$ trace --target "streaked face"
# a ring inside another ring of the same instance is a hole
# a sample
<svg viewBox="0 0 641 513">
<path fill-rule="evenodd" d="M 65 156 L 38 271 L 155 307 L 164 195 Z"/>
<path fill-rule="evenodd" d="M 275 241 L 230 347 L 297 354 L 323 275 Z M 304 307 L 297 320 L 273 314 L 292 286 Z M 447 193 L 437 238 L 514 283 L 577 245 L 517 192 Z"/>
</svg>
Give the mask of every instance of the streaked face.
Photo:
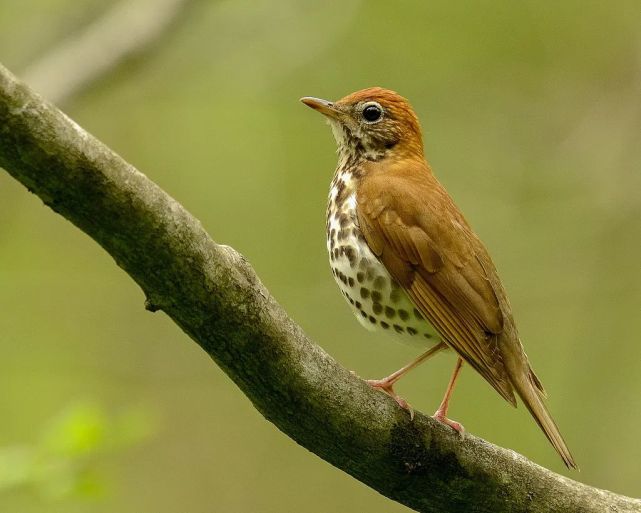
<svg viewBox="0 0 641 513">
<path fill-rule="evenodd" d="M 360 157 L 369 160 L 380 160 L 406 138 L 408 142 L 419 140 L 417 147 L 422 148 L 419 123 L 406 100 L 395 93 L 389 92 L 381 93 L 378 87 L 351 94 L 336 102 L 307 97 L 302 99 L 304 103 L 325 115 L 330 123 L 340 154 Z"/>
</svg>

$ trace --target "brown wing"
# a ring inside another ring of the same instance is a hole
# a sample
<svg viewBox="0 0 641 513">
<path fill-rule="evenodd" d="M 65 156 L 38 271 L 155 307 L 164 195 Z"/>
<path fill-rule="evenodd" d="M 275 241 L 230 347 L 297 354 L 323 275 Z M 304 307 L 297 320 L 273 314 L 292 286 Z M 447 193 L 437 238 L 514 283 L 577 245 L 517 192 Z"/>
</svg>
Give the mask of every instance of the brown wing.
<svg viewBox="0 0 641 513">
<path fill-rule="evenodd" d="M 503 330 L 504 317 L 497 294 L 503 294 L 502 290 L 497 291 L 498 277 L 487 252 L 458 210 L 449 196 L 427 168 L 421 169 L 416 163 L 416 170 L 403 166 L 388 167 L 384 172 L 374 169 L 361 178 L 357 191 L 357 215 L 360 228 L 369 246 L 412 299 L 420 311 L 452 348 L 473 367 L 509 402 L 516 405 L 511 383 L 507 375 L 498 346 L 498 336 Z"/>
</svg>

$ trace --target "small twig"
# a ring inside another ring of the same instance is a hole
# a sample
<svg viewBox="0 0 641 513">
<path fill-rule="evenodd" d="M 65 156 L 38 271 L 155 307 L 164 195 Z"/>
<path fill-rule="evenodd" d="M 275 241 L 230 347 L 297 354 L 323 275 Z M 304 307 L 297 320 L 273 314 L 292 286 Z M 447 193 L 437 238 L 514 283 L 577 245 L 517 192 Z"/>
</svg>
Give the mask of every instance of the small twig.
<svg viewBox="0 0 641 513">
<path fill-rule="evenodd" d="M 24 80 L 54 103 L 60 103 L 107 72 L 125 59 L 142 51 L 163 34 L 190 0 L 122 0 L 101 17 L 83 28 L 81 32 L 70 36 L 40 59 L 29 66 L 22 74 Z"/>
</svg>

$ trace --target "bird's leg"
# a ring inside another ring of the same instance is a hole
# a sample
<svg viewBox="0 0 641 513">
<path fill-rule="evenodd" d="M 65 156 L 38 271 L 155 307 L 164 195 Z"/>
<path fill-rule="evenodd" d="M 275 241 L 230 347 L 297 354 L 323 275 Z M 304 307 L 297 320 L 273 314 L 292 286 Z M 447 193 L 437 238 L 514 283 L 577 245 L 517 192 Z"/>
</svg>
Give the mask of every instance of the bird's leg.
<svg viewBox="0 0 641 513">
<path fill-rule="evenodd" d="M 457 379 L 461 369 L 463 362 L 462 358 L 459 357 L 451 377 L 444 396 L 440 405 L 433 416 L 433 418 L 449 426 L 460 434 L 464 434 L 464 429 L 461 424 L 455 421 L 448 419 L 446 415 L 449 406 L 449 402 Z"/>
<path fill-rule="evenodd" d="M 404 399 L 397 395 L 393 389 L 394 384 L 403 376 L 411 370 L 440 351 L 449 347 L 443 342 L 440 343 L 420 355 L 414 360 L 405 366 L 385 378 L 377 380 L 366 380 L 367 383 L 374 388 L 380 389 L 394 399 L 398 403 L 401 408 L 408 410 L 412 419 L 414 415 L 413 409 L 411 407 Z"/>
</svg>

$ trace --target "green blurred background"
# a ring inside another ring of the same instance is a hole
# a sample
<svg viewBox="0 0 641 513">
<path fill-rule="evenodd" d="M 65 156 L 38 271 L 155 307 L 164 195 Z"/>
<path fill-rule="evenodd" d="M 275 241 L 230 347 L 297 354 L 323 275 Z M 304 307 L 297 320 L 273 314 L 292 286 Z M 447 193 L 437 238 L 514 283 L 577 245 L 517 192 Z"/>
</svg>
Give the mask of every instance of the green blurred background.
<svg viewBox="0 0 641 513">
<path fill-rule="evenodd" d="M 434 169 L 490 249 L 510 296 L 526 349 L 550 396 L 549 404 L 583 471 L 570 477 L 627 495 L 641 496 L 641 343 L 641 9 L 638 1 L 478 2 L 417 1 L 200 1 L 192 2 L 164 37 L 141 55 L 128 60 L 62 105 L 69 115 L 153 179 L 200 219 L 215 240 L 235 247 L 249 259 L 268 288 L 308 334 L 347 367 L 366 377 L 382 377 L 413 358 L 418 351 L 362 329 L 352 316 L 331 278 L 325 251 L 324 214 L 326 195 L 336 160 L 331 132 L 319 116 L 297 102 L 304 94 L 334 99 L 362 87 L 379 85 L 395 89 L 411 100 L 424 125 L 426 153 Z M 5 174 L 0 175 L 0 510 L 10 512 L 158 512 L 407 511 L 304 450 L 264 420 L 219 368 L 162 313 L 150 314 L 143 309 L 144 295 L 100 247 Z M 0 61 L 17 73 L 111 6 L 103 0 L 7 0 L 0 4 Z M 544 466 L 567 473 L 525 410 L 512 410 L 477 374 L 465 371 L 450 413 L 472 433 L 520 452 Z M 455 358 L 444 354 L 401 381 L 399 391 L 418 409 L 430 413 L 437 407 Z"/>
</svg>

